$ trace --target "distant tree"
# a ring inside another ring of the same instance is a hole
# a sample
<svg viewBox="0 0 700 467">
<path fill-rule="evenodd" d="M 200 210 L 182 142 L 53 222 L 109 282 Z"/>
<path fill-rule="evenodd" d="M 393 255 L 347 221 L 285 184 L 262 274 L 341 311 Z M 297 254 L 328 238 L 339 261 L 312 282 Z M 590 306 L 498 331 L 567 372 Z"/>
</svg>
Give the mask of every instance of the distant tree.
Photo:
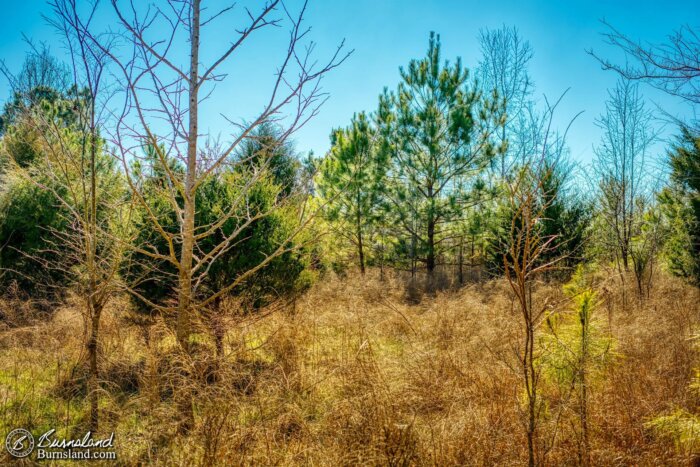
<svg viewBox="0 0 700 467">
<path fill-rule="evenodd" d="M 553 239 L 550 247 L 539 256 L 537 263 L 546 264 L 556 259 L 557 267 L 552 269 L 564 269 L 569 270 L 582 261 L 587 228 L 590 216 L 587 212 L 586 204 L 571 191 L 569 176 L 570 167 L 564 163 L 555 164 L 552 160 L 542 164 L 540 177 L 535 180 L 543 186 L 537 193 L 542 197 L 534 201 L 542 214 L 538 227 L 541 235 Z M 517 213 L 507 203 L 503 203 L 497 216 L 498 222 L 491 226 L 492 234 L 488 247 L 488 268 L 491 274 L 503 274 L 503 255 L 510 251 L 509 238 L 509 231 Z M 520 170 L 529 171 L 529 165 Z"/>
<path fill-rule="evenodd" d="M 470 175 L 474 175 L 488 165 L 494 154 L 489 138 L 497 120 L 496 104 L 482 99 L 478 90 L 468 84 L 468 74 L 458 58 L 455 64 L 441 63 L 439 36 L 431 32 L 427 56 L 419 60 L 412 60 L 406 69 L 400 68 L 402 80 L 395 92 L 385 91 L 381 97 L 377 120 L 382 140 L 382 150 L 387 153 L 391 161 L 387 193 L 398 222 L 409 235 L 412 249 L 416 252 L 415 257 L 425 264 L 430 278 L 435 270 L 443 240 L 452 226 L 452 221 L 461 215 L 470 202 L 459 195 L 464 192 L 456 187 Z"/>
<path fill-rule="evenodd" d="M 649 297 L 651 291 L 654 268 L 657 262 L 657 258 L 664 244 L 664 240 L 668 233 L 666 227 L 662 221 L 658 204 L 652 198 L 647 206 L 639 201 L 638 211 L 641 217 L 640 227 L 630 243 L 630 256 L 637 287 L 638 296 L 642 299 L 645 295 Z"/>
<path fill-rule="evenodd" d="M 381 214 L 381 205 L 384 199 L 383 190 L 387 167 L 385 153 L 378 150 L 376 131 L 365 113 L 353 117 L 350 128 L 335 130 L 331 136 L 332 146 L 328 154 L 321 164 L 318 179 L 319 194 L 327 201 L 326 217 L 334 223 L 339 234 L 346 237 L 357 249 L 358 262 L 361 273 L 365 274 L 367 247 L 371 242 L 371 236 Z"/>
<path fill-rule="evenodd" d="M 272 182 L 282 188 L 281 195 L 288 196 L 296 189 L 299 182 L 298 175 L 300 168 L 300 162 L 291 141 L 286 139 L 284 129 L 275 123 L 265 122 L 253 130 L 249 136 L 236 151 L 235 158 L 244 166 L 257 169 L 267 169 L 272 178 Z"/>
<path fill-rule="evenodd" d="M 484 266 L 484 261 L 486 257 L 486 247 L 490 242 L 491 227 L 496 219 L 495 212 L 495 207 L 498 202 L 499 189 L 495 187 L 489 187 L 483 179 L 478 179 L 470 184 L 468 196 L 475 202 L 474 206 L 470 207 L 462 217 L 456 223 L 454 239 L 455 249 L 454 257 L 457 267 L 457 281 L 460 285 L 464 284 L 466 279 L 464 270 L 465 264 L 468 264 L 473 278 L 480 277 L 482 273 L 477 268 Z"/>
<path fill-rule="evenodd" d="M 587 226 L 590 219 L 589 208 L 576 189 L 575 183 L 576 167 L 568 158 L 565 136 L 556 132 L 551 128 L 554 109 L 565 96 L 566 91 L 555 104 L 550 104 L 545 97 L 545 108 L 541 115 L 527 113 L 527 131 L 531 136 L 527 148 L 526 156 L 515 166 L 518 170 L 517 177 L 540 185 L 539 189 L 532 191 L 540 197 L 533 200 L 537 209 L 542 215 L 538 222 L 538 232 L 544 237 L 553 239 L 551 247 L 542 253 L 537 261 L 543 265 L 555 259 L 558 267 L 548 269 L 570 270 L 582 260 Z M 504 273 L 503 256 L 508 254 L 512 247 L 509 243 L 512 223 L 517 221 L 517 210 L 513 210 L 507 195 L 496 199 L 491 214 L 492 220 L 484 226 L 488 233 L 486 267 L 491 274 L 499 275 Z M 580 114 L 571 119 L 570 125 Z M 505 187 L 509 186 L 506 180 Z"/>
<path fill-rule="evenodd" d="M 700 284 L 700 135 L 687 128 L 682 128 L 681 136 L 669 155 L 669 162 L 671 169 L 670 184 L 661 191 L 659 198 L 662 211 L 667 222 L 668 233 L 665 249 L 671 271 L 678 275 L 689 278 Z"/>
<path fill-rule="evenodd" d="M 57 252 L 53 247 L 51 232 L 62 232 L 68 230 L 68 218 L 52 191 L 44 189 L 10 169 L 0 176 L 0 184 L 3 188 L 0 197 L 0 285 L 4 294 L 12 284 L 18 285 L 18 290 L 36 300 L 52 302 L 64 296 L 65 290 L 62 286 L 65 282 L 68 271 L 45 267 L 47 262 L 57 262 Z M 43 184 L 48 185 L 51 181 L 44 177 Z M 38 174 L 33 181 L 39 181 Z"/>
<path fill-rule="evenodd" d="M 73 84 L 70 78 L 70 72 L 67 66 L 52 55 L 46 45 L 39 48 L 33 48 L 27 56 L 19 73 L 14 73 L 6 67 L 4 63 L 0 62 L 0 71 L 10 83 L 12 90 L 12 97 L 5 103 L 0 120 L 0 135 L 4 134 L 7 129 L 14 125 L 17 117 L 26 114 L 29 108 L 39 105 L 43 102 L 55 103 L 61 99 Z M 62 113 L 64 118 L 70 114 L 65 111 L 71 108 L 57 109 L 53 109 Z"/>
<path fill-rule="evenodd" d="M 489 95 L 495 92 L 496 97 L 504 102 L 500 110 L 502 119 L 499 130 L 494 134 L 495 145 L 506 147 L 494 160 L 496 172 L 503 180 L 510 172 L 516 163 L 522 163 L 524 156 L 528 154 L 528 149 L 524 143 L 524 129 L 531 103 L 530 98 L 533 91 L 533 83 L 528 71 L 528 65 L 533 56 L 533 51 L 528 41 L 523 40 L 516 28 L 504 26 L 498 29 L 482 29 L 479 35 L 482 57 L 478 70 L 482 88 L 485 94 Z"/>
<path fill-rule="evenodd" d="M 620 269 L 625 271 L 629 271 L 630 250 L 633 237 L 638 233 L 642 220 L 641 213 L 637 208 L 640 201 L 645 202 L 651 194 L 649 183 L 647 164 L 648 152 L 656 137 L 652 122 L 653 116 L 645 106 L 637 84 L 623 78 L 609 94 L 606 111 L 596 122 L 603 132 L 600 144 L 595 148 L 596 158 L 593 168 L 598 178 L 600 215 L 607 234 L 598 236 L 605 244 L 606 250 L 614 252 L 614 258 Z"/>
</svg>

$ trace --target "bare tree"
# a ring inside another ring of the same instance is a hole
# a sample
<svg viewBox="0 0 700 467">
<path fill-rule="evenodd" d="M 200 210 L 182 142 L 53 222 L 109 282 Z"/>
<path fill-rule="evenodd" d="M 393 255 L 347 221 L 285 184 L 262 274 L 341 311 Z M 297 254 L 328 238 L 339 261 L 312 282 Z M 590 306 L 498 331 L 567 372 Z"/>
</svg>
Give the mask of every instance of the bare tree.
<svg viewBox="0 0 700 467">
<path fill-rule="evenodd" d="M 655 266 L 659 252 L 663 245 L 663 238 L 666 233 L 658 213 L 658 207 L 652 198 L 650 206 L 645 206 L 641 201 L 638 203 L 639 215 L 641 219 L 639 228 L 632 240 L 630 248 L 630 255 L 637 287 L 638 297 L 643 298 L 646 290 L 647 299 L 650 296 Z"/>
<path fill-rule="evenodd" d="M 538 390 L 541 372 L 536 362 L 540 356 L 537 347 L 537 332 L 546 316 L 548 302 L 537 304 L 533 298 L 533 289 L 538 277 L 545 272 L 557 267 L 564 255 L 557 255 L 557 234 L 545 234 L 542 227 L 549 207 L 556 199 L 556 192 L 550 192 L 548 183 L 553 167 L 548 162 L 552 157 L 559 158 L 564 151 L 567 129 L 561 137 L 552 130 L 553 114 L 563 95 L 553 106 L 547 102 L 544 116 L 546 123 L 536 153 L 532 154 L 531 160 L 506 186 L 507 201 L 513 214 L 509 231 L 507 235 L 508 249 L 503 255 L 505 275 L 516 299 L 514 304 L 522 319 L 522 345 L 516 349 L 520 373 L 525 387 L 527 409 L 524 415 L 524 423 L 528 444 L 528 462 L 530 466 L 536 465 L 546 453 L 540 453 L 538 447 L 538 424 L 542 407 Z"/>
<path fill-rule="evenodd" d="M 115 242 L 117 219 L 128 220 L 128 206 L 120 190 L 120 178 L 116 165 L 104 151 L 104 140 L 100 137 L 99 129 L 105 117 L 104 82 L 106 55 L 92 46 L 76 21 L 74 0 L 56 0 L 50 4 L 54 12 L 49 21 L 64 38 L 72 66 L 71 86 L 65 85 L 55 59 L 47 55 L 46 49 L 36 55 L 31 67 L 17 78 L 16 83 L 34 83 L 28 88 L 15 88 L 16 94 L 31 93 L 38 87 L 56 94 L 47 95 L 33 107 L 24 109 L 23 122 L 32 126 L 39 138 L 41 160 L 30 166 L 15 164 L 13 170 L 26 179 L 51 193 L 58 204 L 58 215 L 65 217 L 66 229 L 48 229 L 50 256 L 35 257 L 38 266 L 61 271 L 72 283 L 59 285 L 73 288 L 84 303 L 85 345 L 88 364 L 87 392 L 90 403 L 90 429 L 95 432 L 99 427 L 99 397 L 100 323 L 103 311 L 110 299 L 119 289 L 117 274 L 125 242 Z M 59 113 L 58 106 L 69 111 Z"/>
<path fill-rule="evenodd" d="M 120 289 L 117 274 L 124 251 L 124 243 L 115 241 L 115 212 L 124 208 L 130 212 L 121 195 L 116 173 L 105 166 L 104 142 L 99 133 L 106 117 L 106 101 L 104 85 L 107 54 L 92 45 L 76 14 L 75 0 L 55 0 L 51 5 L 54 11 L 53 25 L 64 35 L 71 59 L 74 91 L 85 103 L 76 107 L 80 140 L 77 154 L 70 153 L 70 144 L 61 144 L 61 133 L 54 127 L 53 136 L 59 143 L 61 152 L 56 159 L 67 178 L 69 172 L 80 172 L 85 180 L 78 180 L 69 192 L 74 194 L 70 202 L 73 206 L 74 230 L 65 237 L 65 244 L 84 268 L 84 276 L 80 282 L 82 294 L 86 301 L 86 311 L 89 333 L 86 342 L 90 373 L 88 384 L 88 391 L 90 399 L 90 430 L 97 431 L 99 424 L 99 369 L 98 362 L 100 321 L 104 308 L 112 296 Z M 119 220 L 128 222 L 128 215 Z M 94 17 L 91 13 L 88 22 Z"/>
<path fill-rule="evenodd" d="M 626 66 L 616 64 L 609 60 L 601 58 L 594 52 L 590 52 L 602 65 L 605 70 L 614 70 L 626 79 L 644 81 L 665 92 L 682 98 L 694 104 L 700 104 L 700 56 L 697 52 L 700 48 L 700 37 L 697 31 L 690 26 L 683 26 L 668 37 L 668 41 L 663 44 L 651 44 L 633 40 L 606 22 L 602 22 L 608 30 L 604 35 L 608 44 L 615 46 L 623 51 L 627 60 Z"/>
<path fill-rule="evenodd" d="M 640 202 L 646 201 L 649 193 L 647 170 L 646 166 L 649 149 L 657 137 L 652 125 L 653 117 L 650 111 L 646 108 L 642 97 L 639 92 L 638 85 L 628 80 L 622 79 L 617 84 L 615 88 L 610 91 L 605 114 L 598 119 L 597 124 L 604 131 L 600 144 L 595 148 L 596 158 L 594 169 L 599 181 L 600 194 L 599 199 L 602 220 L 608 232 L 607 236 L 601 237 L 609 249 L 614 252 L 616 261 L 621 272 L 629 270 L 630 250 L 632 239 L 638 232 L 641 221 L 641 214 L 637 208 Z"/>
<path fill-rule="evenodd" d="M 526 147 L 518 147 L 522 139 L 523 120 L 532 109 L 529 100 L 534 86 L 528 72 L 528 65 L 533 56 L 533 51 L 528 41 L 523 40 L 516 28 L 503 25 L 499 30 L 484 29 L 480 31 L 479 40 L 481 47 L 482 59 L 479 65 L 479 74 L 482 81 L 481 86 L 488 93 L 495 92 L 498 98 L 504 101 L 504 105 L 499 109 L 502 113 L 502 125 L 495 135 L 496 139 L 495 146 L 503 145 L 507 142 L 507 149 L 495 158 L 499 175 L 504 179 L 511 170 L 513 165 L 528 151 Z"/>
<path fill-rule="evenodd" d="M 131 289 L 144 302 L 160 312 L 176 315 L 176 334 L 179 345 L 185 355 L 189 353 L 193 321 L 198 311 L 228 293 L 279 255 L 297 247 L 295 236 L 307 225 L 310 218 L 304 209 L 298 214 L 305 218 L 290 236 L 281 242 L 275 252 L 218 290 L 207 292 L 203 286 L 212 265 L 236 244 L 242 232 L 255 221 L 269 215 L 276 207 L 262 211 L 247 210 L 250 189 L 263 176 L 264 170 L 253 171 L 236 198 L 215 220 L 205 225 L 197 225 L 195 219 L 197 193 L 206 181 L 225 168 L 246 162 L 231 157 L 239 146 L 253 135 L 256 128 L 265 123 L 277 122 L 285 127 L 280 136 L 282 142 L 314 116 L 327 97 L 320 89 L 321 77 L 347 58 L 342 42 L 327 61 L 320 63 L 313 58 L 314 43 L 308 41 L 309 29 L 303 25 L 306 3 L 294 14 L 282 0 L 272 0 L 258 6 L 255 12 L 247 8 L 239 18 L 232 15 L 239 10 L 232 5 L 210 14 L 200 0 L 171 0 L 139 5 L 111 0 L 115 24 L 119 29 L 118 38 L 98 34 L 89 27 L 89 16 L 77 15 L 79 27 L 109 59 L 125 92 L 124 106 L 113 114 L 110 137 L 132 195 L 162 242 L 132 246 L 134 251 L 157 262 L 173 266 L 177 272 L 177 295 L 174 303 L 157 303 Z M 263 31 L 289 25 L 288 40 L 271 82 L 268 96 L 255 116 L 246 120 L 221 116 L 231 128 L 230 138 L 216 144 L 200 132 L 201 103 L 216 92 L 215 84 L 225 79 L 224 65 L 232 61 L 249 41 Z M 147 198 L 135 167 L 150 164 L 143 154 L 143 147 L 152 148 L 163 179 L 161 193 L 175 215 L 177 230 L 169 229 L 153 209 Z M 220 28 L 216 38 L 205 35 L 209 26 L 224 19 L 241 26 L 232 28 L 228 40 L 223 40 Z M 191 397 L 184 397 L 182 408 L 184 419 L 180 429 L 188 429 L 193 423 Z M 219 237 L 228 221 L 236 221 L 236 228 Z M 108 45 L 117 38 L 122 46 L 116 50 Z M 208 40 L 206 54 L 201 53 L 204 37 Z M 217 54 L 213 51 L 222 43 L 228 44 Z M 213 238 L 219 238 L 213 246 L 205 247 Z"/>
</svg>

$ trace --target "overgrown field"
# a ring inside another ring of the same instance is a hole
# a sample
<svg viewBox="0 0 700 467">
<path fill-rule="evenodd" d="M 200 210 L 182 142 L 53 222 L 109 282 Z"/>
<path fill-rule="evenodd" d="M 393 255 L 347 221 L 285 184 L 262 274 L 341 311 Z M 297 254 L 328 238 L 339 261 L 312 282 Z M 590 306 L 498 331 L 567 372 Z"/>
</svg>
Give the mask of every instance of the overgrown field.
<svg viewBox="0 0 700 467">
<path fill-rule="evenodd" d="M 209 333 L 201 327 L 191 358 L 182 359 L 167 322 L 159 318 L 147 324 L 134 322 L 126 299 L 113 302 L 105 317 L 102 345 L 102 432 L 115 431 L 118 460 L 123 465 L 152 462 L 167 465 L 520 465 L 527 462 L 523 384 L 516 355 L 521 351 L 521 323 L 507 281 L 499 280 L 407 299 L 405 280 L 395 276 L 382 281 L 371 270 L 368 277 L 325 278 L 294 303 L 248 316 L 237 316 L 230 302 L 223 356 L 217 360 Z M 601 338 L 588 379 L 588 421 L 592 465 L 685 465 L 700 448 L 697 414 L 700 398 L 694 371 L 700 366 L 694 336 L 700 324 L 700 291 L 675 278 L 659 275 L 648 298 L 639 298 L 632 287 L 624 293 L 615 276 L 600 272 L 595 275 L 596 306 L 594 311 Z M 57 427 L 62 434 L 83 435 L 90 415 L 85 390 L 83 326 L 78 304 L 69 304 L 22 326 L 12 320 L 28 306 L 12 301 L 2 304 L 3 326 L 0 335 L 0 422 L 3 433 L 19 426 L 38 432 Z M 547 465 L 571 465 L 580 462 L 580 403 L 565 374 L 566 360 L 557 344 L 567 340 L 563 327 L 552 323 L 570 318 L 572 305 L 559 282 L 537 284 L 533 300 L 546 306 L 548 319 L 539 324 L 536 353 L 540 384 L 537 450 L 540 460 Z M 186 435 L 177 435 L 178 413 L 173 388 L 188 384 L 195 393 L 195 427 Z M 12 460 L 3 450 L 2 464 Z"/>
</svg>

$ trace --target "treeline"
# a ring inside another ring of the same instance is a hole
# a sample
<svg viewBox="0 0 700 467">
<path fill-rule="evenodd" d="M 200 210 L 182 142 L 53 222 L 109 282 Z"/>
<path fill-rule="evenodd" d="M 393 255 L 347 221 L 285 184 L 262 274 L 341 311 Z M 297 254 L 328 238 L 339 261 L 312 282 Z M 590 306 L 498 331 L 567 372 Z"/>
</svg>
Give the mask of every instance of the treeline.
<svg viewBox="0 0 700 467">
<path fill-rule="evenodd" d="M 184 358 L 194 356 L 201 335 L 213 338 L 217 355 L 222 358 L 228 313 L 250 313 L 270 303 L 289 303 L 325 271 L 375 267 L 425 274 L 427 291 L 443 286 L 446 270 L 454 271 L 455 283 L 506 275 L 526 312 L 529 285 L 536 275 L 567 274 L 583 261 L 615 265 L 623 279 L 632 270 L 641 296 L 650 291 L 653 268 L 659 263 L 694 282 L 700 278 L 700 135 L 689 126 L 669 152 L 671 181 L 659 191 L 653 182 L 650 150 L 656 138 L 652 119 L 635 82 L 624 78 L 610 94 L 607 111 L 599 120 L 604 135 L 597 147 L 591 190 L 568 157 L 565 128 L 558 131 L 552 126 L 558 101 L 537 102 L 527 68 L 533 52 L 513 28 L 484 31 L 480 37 L 484 56 L 473 77 L 457 58 L 453 63 L 441 57 L 439 36 L 431 34 L 427 55 L 402 68 L 399 86 L 381 94 L 376 112 L 356 114 L 348 127 L 331 132 L 332 149 L 322 158 L 301 161 L 291 142 L 295 131 L 316 113 L 324 99 L 317 82 L 346 59 L 341 48 L 322 64 L 304 55 L 303 12 L 287 18 L 292 33 L 270 97 L 259 114 L 246 121 L 226 118 L 234 134 L 227 142 L 199 133 L 200 104 L 223 76 L 216 68 L 236 54 L 237 41 L 207 67 L 199 62 L 200 32 L 209 23 L 196 0 L 186 10 L 141 21 L 113 5 L 121 32 L 134 50 L 127 59 L 115 50 L 116 40 L 94 30 L 90 13 L 65 0 L 55 0 L 53 25 L 62 33 L 72 58 L 68 68 L 42 50 L 31 53 L 19 74 L 8 73 L 14 91 L 1 116 L 0 282 L 6 295 L 42 302 L 47 310 L 71 290 L 84 306 L 92 429 L 99 427 L 99 333 L 102 311 L 118 293 L 132 296 L 134 318 L 147 324 L 156 315 L 168 320 Z M 160 35 L 182 22 L 188 24 L 187 65 L 177 65 L 167 44 L 149 41 L 150 27 Z M 240 37 L 242 42 L 251 31 L 278 23 L 275 0 L 253 15 Z M 194 424 L 193 395 L 188 384 L 177 385 L 182 432 Z M 189 371 L 185 365 L 178 374 L 186 381 Z"/>
<path fill-rule="evenodd" d="M 549 244 L 537 260 L 551 265 L 565 277 L 582 261 L 614 265 L 621 273 L 634 272 L 640 294 L 648 289 L 652 271 L 659 260 L 675 273 L 694 281 L 698 279 L 697 181 L 698 133 L 684 125 L 668 156 L 653 153 L 659 140 L 654 118 L 633 80 L 622 78 L 609 93 L 605 113 L 596 120 L 603 136 L 595 146 L 595 159 L 590 167 L 577 165 L 567 156 L 566 132 L 553 129 L 553 115 L 559 102 L 537 102 L 527 68 L 533 51 L 514 28 L 483 31 L 480 37 L 484 57 L 472 80 L 458 58 L 453 64 L 441 58 L 439 37 L 431 34 L 427 56 L 401 69 L 401 81 L 395 91 L 385 90 L 374 113 L 358 113 L 347 127 L 333 131 L 331 152 L 319 162 L 318 193 L 327 205 L 325 218 L 335 235 L 346 239 L 346 249 L 336 250 L 333 260 L 344 266 L 351 260 L 363 273 L 368 265 L 427 273 L 430 282 L 440 269 L 443 284 L 448 272 L 460 285 L 466 281 L 466 269 L 482 278 L 502 275 L 517 231 L 521 229 L 517 203 L 513 205 L 513 190 L 532 189 L 538 211 L 537 232 Z M 669 166 L 671 179 L 665 186 L 659 169 Z"/>
</svg>

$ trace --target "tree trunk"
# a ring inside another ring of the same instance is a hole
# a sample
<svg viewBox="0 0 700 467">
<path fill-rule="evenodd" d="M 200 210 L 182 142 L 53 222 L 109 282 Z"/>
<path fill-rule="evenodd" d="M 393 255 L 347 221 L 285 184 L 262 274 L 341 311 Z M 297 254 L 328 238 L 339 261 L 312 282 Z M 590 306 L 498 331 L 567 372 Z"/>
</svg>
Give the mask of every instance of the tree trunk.
<svg viewBox="0 0 700 467">
<path fill-rule="evenodd" d="M 381 252 L 379 260 L 380 272 L 380 281 L 384 281 L 385 279 L 384 265 L 385 243 L 383 234 L 382 232 L 381 242 L 382 240 L 381 248 Z"/>
<path fill-rule="evenodd" d="M 416 235 L 412 232 L 411 237 L 411 277 L 415 279 L 416 271 L 416 256 L 417 242 Z M 413 224 L 415 228 L 415 221 Z"/>
<path fill-rule="evenodd" d="M 194 243 L 195 191 L 197 172 L 198 103 L 198 74 L 200 29 L 200 0 L 193 0 L 192 7 L 192 22 L 189 79 L 189 111 L 188 115 L 189 121 L 187 153 L 187 163 L 185 180 L 184 212 L 182 230 L 182 244 L 179 277 L 177 327 L 176 331 L 177 339 L 181 349 L 185 354 L 189 354 L 189 344 L 191 328 L 190 319 L 192 303 L 192 266 Z M 179 428 L 180 433 L 188 432 L 194 424 L 191 391 L 188 384 L 183 384 L 181 397 L 179 402 L 181 414 L 183 418 Z"/>
<path fill-rule="evenodd" d="M 537 379 L 534 364 L 535 328 L 534 327 L 532 305 L 532 291 L 531 286 L 527 285 L 523 282 L 521 290 L 522 296 L 522 306 L 526 325 L 525 348 L 523 363 L 524 376 L 528 401 L 528 416 L 527 429 L 528 451 L 528 467 L 534 467 L 536 464 L 536 449 L 535 451 L 537 420 Z"/>
<path fill-rule="evenodd" d="M 580 378 L 581 390 L 580 413 L 581 428 L 583 441 L 582 443 L 581 464 L 586 467 L 590 466 L 590 446 L 588 425 L 587 402 L 588 404 L 587 381 L 588 343 L 588 336 L 589 320 L 585 313 L 581 318 L 582 331 L 581 344 Z"/>
<path fill-rule="evenodd" d="M 359 261 L 360 271 L 363 276 L 365 273 L 365 264 L 364 253 L 363 242 L 362 231 L 360 225 L 360 217 L 358 213 L 358 229 L 357 233 L 358 241 L 358 249 Z"/>
<path fill-rule="evenodd" d="M 216 354 L 217 361 L 223 357 L 223 344 L 225 332 L 224 325 L 221 314 L 221 297 L 217 296 L 214 301 L 213 306 L 213 317 L 212 315 L 213 332 L 215 340 Z"/>
<path fill-rule="evenodd" d="M 99 429 L 99 377 L 98 356 L 99 328 L 102 306 L 93 302 L 91 297 L 88 307 L 88 312 L 91 317 L 91 325 L 90 334 L 87 343 L 87 348 L 89 363 L 89 375 L 87 388 L 89 396 L 90 408 L 90 431 L 94 433 Z"/>
<path fill-rule="evenodd" d="M 625 272 L 629 272 L 629 262 L 628 257 L 629 255 L 627 246 L 623 244 L 621 248 L 621 254 L 624 270 Z"/>
<path fill-rule="evenodd" d="M 185 181 L 184 212 L 182 230 L 182 244 L 180 262 L 178 300 L 177 335 L 178 342 L 185 352 L 189 352 L 190 317 L 192 297 L 192 263 L 194 244 L 195 189 L 197 166 L 198 108 L 198 81 L 200 0 L 194 0 L 192 7 L 191 57 L 189 76 L 189 106 L 188 110 L 189 126 L 187 146 L 187 163 Z"/>
<path fill-rule="evenodd" d="M 426 266 L 429 278 L 433 276 L 436 264 L 435 257 L 435 222 L 433 219 L 429 219 L 427 227 L 427 249 Z"/>
<path fill-rule="evenodd" d="M 362 216 L 360 208 L 361 204 L 361 199 L 360 192 L 358 189 L 357 194 L 356 231 L 358 242 L 358 251 L 360 271 L 363 276 L 365 273 L 365 264 L 363 243 L 362 228 Z"/>
<path fill-rule="evenodd" d="M 88 233 L 86 237 L 86 264 L 89 277 L 88 298 L 88 316 L 90 320 L 90 333 L 87 343 L 87 347 L 89 362 L 89 379 L 87 388 L 90 402 L 90 430 L 95 433 L 99 427 L 99 370 L 98 363 L 99 329 L 101 314 L 104 302 L 97 298 L 98 288 L 97 234 L 97 170 L 96 166 L 97 150 L 97 128 L 95 122 L 95 98 L 91 98 L 89 134 L 90 168 L 90 205 L 87 214 Z"/>
<path fill-rule="evenodd" d="M 458 278 L 460 286 L 464 284 L 463 260 L 463 239 L 461 236 L 460 241 L 458 259 Z"/>
</svg>

